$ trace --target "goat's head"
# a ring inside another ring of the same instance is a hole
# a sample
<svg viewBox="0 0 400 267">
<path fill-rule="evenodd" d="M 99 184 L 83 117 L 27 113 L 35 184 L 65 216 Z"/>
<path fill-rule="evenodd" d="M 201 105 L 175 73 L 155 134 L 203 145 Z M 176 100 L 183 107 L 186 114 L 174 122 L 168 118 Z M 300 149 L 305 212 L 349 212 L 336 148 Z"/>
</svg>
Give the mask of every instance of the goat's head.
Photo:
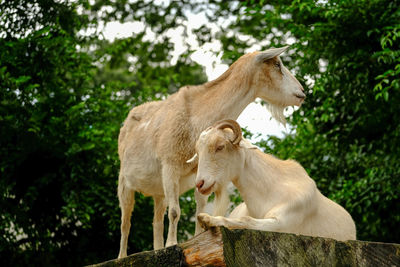
<svg viewBox="0 0 400 267">
<path fill-rule="evenodd" d="M 283 113 L 284 108 L 288 106 L 301 106 L 305 98 L 304 90 L 302 86 L 299 82 L 283 64 L 279 57 L 280 54 L 287 50 L 288 46 L 284 47 L 278 48 L 272 48 L 265 51 L 251 53 L 243 59 L 249 58 L 243 62 L 247 62 L 247 66 L 248 76 L 252 87 L 255 91 L 255 97 L 259 97 L 269 104 L 268 109 L 272 112 L 273 117 L 284 124 L 285 120 Z"/>
<path fill-rule="evenodd" d="M 199 192 L 206 195 L 218 190 L 224 186 L 230 181 L 235 178 L 240 170 L 241 154 L 239 150 L 242 145 L 248 145 L 242 137 L 242 132 L 238 122 L 231 120 L 223 120 L 216 123 L 201 133 L 196 145 L 197 154 L 190 160 L 194 161 L 197 156 L 198 162 L 198 170 L 196 180 L 196 187 Z"/>
</svg>

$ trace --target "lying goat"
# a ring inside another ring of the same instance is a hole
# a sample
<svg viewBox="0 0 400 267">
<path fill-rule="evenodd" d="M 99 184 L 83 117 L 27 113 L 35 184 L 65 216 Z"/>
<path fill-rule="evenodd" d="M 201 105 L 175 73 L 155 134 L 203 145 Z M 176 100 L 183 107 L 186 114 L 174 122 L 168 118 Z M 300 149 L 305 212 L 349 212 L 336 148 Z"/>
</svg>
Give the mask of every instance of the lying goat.
<svg viewBox="0 0 400 267">
<path fill-rule="evenodd" d="M 239 124 L 232 120 L 223 120 L 202 132 L 197 142 L 196 147 L 198 158 L 198 170 L 196 180 L 196 187 L 200 193 L 207 195 L 215 191 L 217 196 L 226 186 L 231 181 L 239 190 L 244 202 L 234 209 L 229 218 L 219 216 L 214 217 L 204 213 L 199 214 L 198 218 L 203 227 L 224 226 L 230 228 L 247 228 L 256 230 L 286 232 L 314 236 L 328 237 L 340 240 L 356 239 L 356 232 L 355 225 L 349 213 L 342 207 L 321 194 L 313 180 L 309 177 L 304 169 L 297 162 L 290 160 L 284 161 L 264 153 L 251 144 L 248 140 L 242 138 L 242 134 Z"/>
<path fill-rule="evenodd" d="M 154 244 L 154 250 L 164 247 L 163 230 L 163 225 L 164 214 L 168 205 L 169 230 L 166 246 L 177 244 L 177 226 L 180 215 L 179 195 L 194 187 L 194 179 L 197 168 L 196 162 L 186 164 L 186 160 L 194 154 L 195 142 L 203 129 L 224 118 L 236 119 L 245 108 L 249 104 L 259 97 L 268 103 L 274 117 L 280 121 L 284 121 L 282 110 L 287 106 L 301 105 L 305 97 L 302 86 L 297 80 L 283 65 L 278 56 L 288 47 L 270 49 L 262 52 L 249 53 L 241 57 L 223 74 L 215 80 L 198 86 L 186 86 L 163 101 L 151 102 L 136 107 L 131 110 L 120 132 L 118 148 L 121 165 L 118 184 L 118 194 L 121 211 L 121 238 L 119 258 L 127 256 L 127 244 L 130 227 L 131 214 L 135 203 L 134 195 L 135 191 L 154 197 L 154 218 L 153 222 Z M 195 197 L 197 204 L 196 215 L 203 211 L 207 201 L 205 197 L 196 192 Z M 196 234 L 200 232 L 201 228 L 196 221 Z M 217 209 L 216 215 L 221 215 Z"/>
</svg>

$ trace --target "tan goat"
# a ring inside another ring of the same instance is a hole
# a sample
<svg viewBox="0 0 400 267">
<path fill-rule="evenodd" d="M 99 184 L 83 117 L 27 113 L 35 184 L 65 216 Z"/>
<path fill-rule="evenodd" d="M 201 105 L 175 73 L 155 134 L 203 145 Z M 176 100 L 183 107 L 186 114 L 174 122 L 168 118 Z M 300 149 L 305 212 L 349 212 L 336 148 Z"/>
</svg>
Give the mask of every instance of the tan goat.
<svg viewBox="0 0 400 267">
<path fill-rule="evenodd" d="M 216 195 L 224 191 L 229 182 L 233 182 L 242 196 L 244 202 L 234 209 L 229 218 L 218 216 L 214 217 L 204 213 L 198 214 L 198 219 L 204 228 L 223 226 L 230 228 L 245 228 L 257 230 L 286 232 L 314 236 L 333 238 L 339 240 L 347 240 L 356 239 L 356 228 L 351 216 L 344 208 L 321 194 L 314 181 L 308 175 L 301 165 L 292 160 L 280 160 L 271 155 L 265 154 L 247 140 L 242 138 L 242 134 L 239 124 L 232 120 L 223 120 L 201 133 L 196 145 L 198 160 L 198 170 L 196 180 L 197 190 L 201 193 L 207 195 L 215 191 Z"/>
<path fill-rule="evenodd" d="M 121 163 L 118 188 L 118 194 L 121 210 L 121 237 L 119 258 L 127 256 L 127 243 L 130 227 L 130 220 L 135 201 L 134 196 L 135 191 L 154 197 L 154 217 L 153 224 L 154 250 L 164 247 L 163 234 L 163 221 L 165 210 L 168 205 L 169 228 L 166 246 L 177 244 L 177 226 L 180 215 L 179 195 L 195 186 L 194 179 L 197 169 L 197 162 L 186 163 L 187 159 L 194 154 L 195 143 L 201 131 L 218 120 L 225 118 L 236 119 L 249 103 L 259 97 L 268 102 L 273 115 L 278 121 L 285 122 L 282 112 L 285 107 L 293 105 L 300 106 L 305 98 L 302 86 L 292 74 L 283 65 L 278 56 L 288 47 L 270 49 L 263 52 L 256 52 L 247 54 L 241 57 L 223 74 L 215 80 L 198 86 L 186 86 L 170 96 L 164 101 L 152 102 L 133 108 L 130 112 L 121 129 L 119 139 L 119 155 Z M 195 197 L 197 204 L 196 215 L 201 212 L 206 204 L 207 198 L 196 192 Z M 196 234 L 202 230 L 196 221 Z M 222 199 L 219 203 L 227 203 Z"/>
</svg>

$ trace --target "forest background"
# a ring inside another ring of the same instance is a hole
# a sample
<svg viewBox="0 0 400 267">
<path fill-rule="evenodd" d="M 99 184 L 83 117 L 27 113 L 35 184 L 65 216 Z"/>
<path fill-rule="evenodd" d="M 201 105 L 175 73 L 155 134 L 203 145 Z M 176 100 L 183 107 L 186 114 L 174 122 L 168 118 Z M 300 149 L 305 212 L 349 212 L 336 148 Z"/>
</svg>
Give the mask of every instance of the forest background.
<svg viewBox="0 0 400 267">
<path fill-rule="evenodd" d="M 344 206 L 356 220 L 358 239 L 400 243 L 400 114 L 400 1 L 371 0 L 279 1 L 225 1 L 221 0 L 183 1 L 76 0 L 66 1 L 34 0 L 1 0 L 0 5 L 0 258 L 1 266 L 35 265 L 74 266 L 94 263 L 115 258 L 119 249 L 120 215 L 116 193 L 119 164 L 117 153 L 117 137 L 122 123 L 131 108 L 144 102 L 162 98 L 188 84 L 200 84 L 207 80 L 204 69 L 190 57 L 194 52 L 187 36 L 195 34 L 197 46 L 208 47 L 211 53 L 222 55 L 223 63 L 230 64 L 256 43 L 263 49 L 293 43 L 282 59 L 286 66 L 293 71 L 304 86 L 308 96 L 302 108 L 289 116 L 288 121 L 294 130 L 282 137 L 263 135 L 258 143 L 264 150 L 283 159 L 292 158 L 302 164 L 324 194 Z M 152 249 L 152 199 L 137 194 L 128 253 Z M 194 233 L 193 215 L 195 208 L 192 190 L 181 197 L 182 216 L 179 225 L 179 240 L 184 241 Z M 116 20 L 120 23 L 139 22 L 145 26 L 128 36 L 110 41 L 103 37 L 100 26 Z M 180 56 L 172 55 L 174 41 L 168 33 L 172 29 L 181 29 L 185 48 Z M 188 29 L 188 14 L 205 13 L 210 22 Z M 209 45 L 216 40 L 222 44 L 218 52 Z M 232 201 L 237 204 L 241 197 L 232 195 Z"/>
</svg>

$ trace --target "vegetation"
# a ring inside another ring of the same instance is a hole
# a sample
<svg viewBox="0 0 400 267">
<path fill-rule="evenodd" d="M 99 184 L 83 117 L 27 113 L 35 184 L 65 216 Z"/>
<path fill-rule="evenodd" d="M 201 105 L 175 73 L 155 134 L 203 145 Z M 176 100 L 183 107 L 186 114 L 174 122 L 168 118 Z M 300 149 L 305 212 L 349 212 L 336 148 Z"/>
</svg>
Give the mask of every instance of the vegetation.
<svg viewBox="0 0 400 267">
<path fill-rule="evenodd" d="M 283 59 L 305 86 L 309 95 L 303 107 L 289 119 L 296 131 L 282 139 L 268 136 L 259 145 L 281 158 L 294 158 L 302 164 L 316 181 L 322 192 L 346 207 L 356 220 L 359 239 L 400 243 L 400 209 L 398 203 L 400 192 L 400 117 L 397 112 L 400 101 L 400 23 L 400 1 L 278 1 L 237 3 L 232 1 L 171 1 L 166 4 L 156 4 L 151 1 L 117 1 L 99 0 L 57 1 L 39 0 L 29 1 L 0 1 L 0 199 L 1 216 L 0 225 L 0 258 L 3 265 L 61 265 L 74 266 L 98 262 L 116 257 L 119 245 L 119 211 L 116 189 L 118 173 L 117 141 L 119 129 L 130 108 L 148 100 L 159 99 L 186 84 L 197 84 L 206 81 L 204 70 L 189 57 L 193 51 L 184 37 L 186 51 L 172 62 L 174 45 L 167 32 L 172 29 L 189 30 L 186 22 L 188 12 L 207 11 L 209 22 L 230 21 L 229 27 L 215 31 L 209 25 L 201 25 L 193 31 L 200 46 L 216 39 L 222 42 L 225 62 L 231 63 L 255 42 L 263 48 L 292 43 L 290 51 Z M 152 200 L 137 194 L 129 253 L 152 249 Z M 144 24 L 128 37 L 109 41 L 101 35 L 101 24 L 112 21 L 140 21 Z M 190 192 L 181 198 L 182 212 L 179 236 L 181 241 L 194 231 L 193 215 L 195 206 Z M 150 41 L 147 36 L 149 31 L 155 35 Z"/>
<path fill-rule="evenodd" d="M 358 239 L 391 242 L 400 242 L 400 232 L 395 229 L 400 221 L 400 208 L 397 204 L 400 194 L 400 126 L 400 117 L 397 112 L 400 101 L 400 5 L 399 1 L 349 1 L 329 1 L 324 4 L 313 1 L 289 1 L 271 6 L 250 5 L 241 20 L 250 31 L 245 33 L 261 39 L 254 31 L 255 27 L 248 26 L 257 22 L 264 32 L 278 32 L 271 40 L 272 45 L 284 44 L 290 36 L 296 40 L 293 46 L 294 57 L 287 57 L 287 64 L 292 68 L 297 70 L 297 76 L 304 79 L 309 96 L 299 112 L 294 113 L 290 123 L 296 126 L 295 132 L 282 140 L 272 137 L 268 138 L 263 144 L 268 151 L 282 158 L 294 158 L 300 162 L 315 180 L 323 193 L 346 207 L 357 223 Z"/>
</svg>

